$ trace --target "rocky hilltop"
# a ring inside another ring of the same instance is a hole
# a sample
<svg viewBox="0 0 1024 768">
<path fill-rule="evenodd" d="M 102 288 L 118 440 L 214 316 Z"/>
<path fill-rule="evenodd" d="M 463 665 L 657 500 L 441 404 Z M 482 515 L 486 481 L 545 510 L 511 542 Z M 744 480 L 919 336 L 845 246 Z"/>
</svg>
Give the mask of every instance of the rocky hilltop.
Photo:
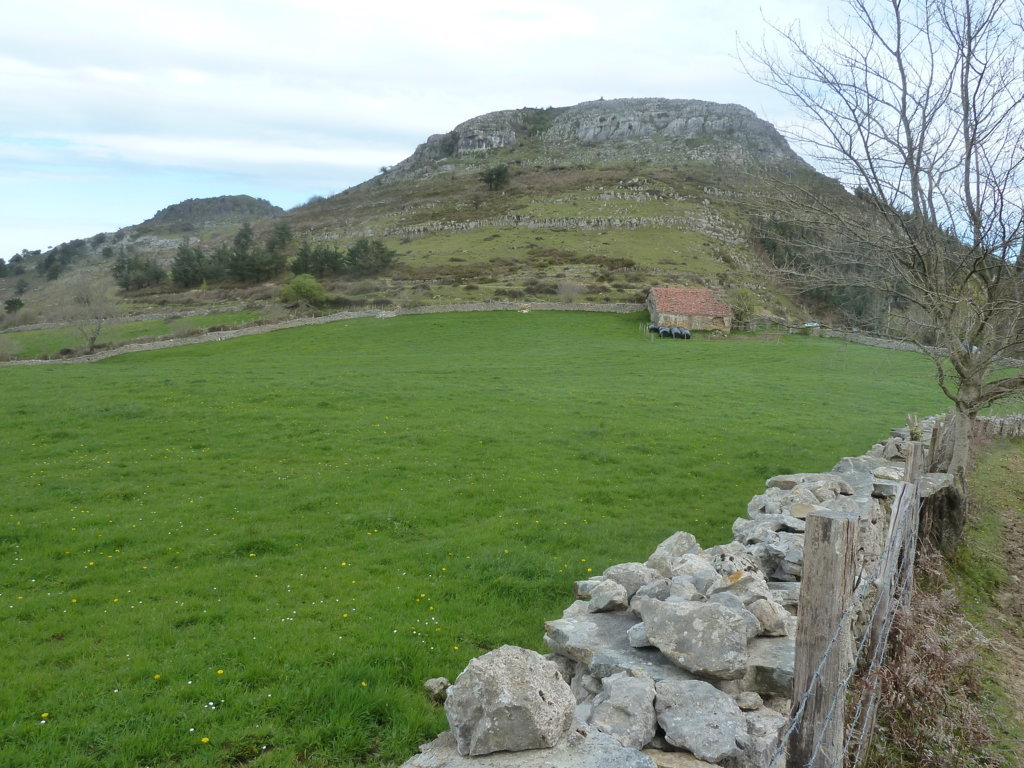
<svg viewBox="0 0 1024 768">
<path fill-rule="evenodd" d="M 448 133 L 431 136 L 408 158 L 390 170 L 387 175 L 390 180 L 448 172 L 451 160 L 470 160 L 479 155 L 483 161 L 486 150 L 514 149 L 532 150 L 530 164 L 540 166 L 555 163 L 575 164 L 621 160 L 661 161 L 670 164 L 688 161 L 725 162 L 735 165 L 777 165 L 794 163 L 806 167 L 776 129 L 743 106 L 695 100 L 655 98 L 629 98 L 586 102 L 570 107 L 540 109 L 526 108 L 493 112 L 463 122 Z"/>
<path fill-rule="evenodd" d="M 191 198 L 160 210 L 152 217 L 138 226 L 142 230 L 161 227 L 188 230 L 228 223 L 240 223 L 273 217 L 284 213 L 283 209 L 263 199 L 245 195 L 232 195 L 209 198 Z"/>
</svg>

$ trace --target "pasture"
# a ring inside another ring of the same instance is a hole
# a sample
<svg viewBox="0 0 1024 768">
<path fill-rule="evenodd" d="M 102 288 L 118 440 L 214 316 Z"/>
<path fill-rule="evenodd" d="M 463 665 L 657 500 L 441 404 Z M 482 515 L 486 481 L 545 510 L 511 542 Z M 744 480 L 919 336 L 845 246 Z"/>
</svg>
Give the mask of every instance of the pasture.
<svg viewBox="0 0 1024 768">
<path fill-rule="evenodd" d="M 828 470 L 841 456 L 861 453 L 914 411 L 927 415 L 945 408 L 927 361 L 918 355 L 801 336 L 777 343 L 651 340 L 640 329 L 640 315 L 490 312 L 363 319 L 113 358 L 96 364 L 0 367 L 2 514 L 0 518 L 0 764 L 7 766 L 320 766 L 397 765 L 445 727 L 443 712 L 429 704 L 420 686 L 428 676 L 455 677 L 470 658 L 507 642 L 543 650 L 543 622 L 571 603 L 572 582 L 619 562 L 644 559 L 662 539 L 683 528 L 708 546 L 728 540 L 731 522 L 773 473 Z"/>
</svg>

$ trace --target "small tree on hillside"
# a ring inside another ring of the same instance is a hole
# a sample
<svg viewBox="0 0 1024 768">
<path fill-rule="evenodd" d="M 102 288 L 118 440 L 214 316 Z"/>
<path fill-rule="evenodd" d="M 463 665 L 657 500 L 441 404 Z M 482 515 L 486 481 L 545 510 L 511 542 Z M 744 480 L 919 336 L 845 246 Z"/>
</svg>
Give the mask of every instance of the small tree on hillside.
<svg viewBox="0 0 1024 768">
<path fill-rule="evenodd" d="M 171 266 L 171 277 L 173 282 L 180 287 L 191 288 L 202 285 L 209 277 L 210 260 L 199 246 L 191 246 L 183 242 L 179 247 Z"/>
<path fill-rule="evenodd" d="M 284 230 L 274 232 L 268 242 L 272 247 L 261 246 L 257 243 L 255 234 L 250 224 L 244 223 L 233 239 L 226 266 L 227 273 L 240 282 L 249 283 L 267 280 L 277 275 L 284 270 L 287 261 L 286 244 L 292 238 L 286 224 Z"/>
<path fill-rule="evenodd" d="M 293 239 L 293 234 L 289 224 L 286 222 L 278 222 L 274 226 L 266 241 L 265 247 L 271 257 L 282 261 L 282 263 L 287 260 L 287 255 L 288 247 Z"/>
<path fill-rule="evenodd" d="M 365 276 L 379 273 L 388 267 L 397 257 L 397 253 L 393 250 L 388 248 L 379 240 L 370 240 L 366 238 L 360 238 L 347 251 L 346 258 L 345 271 L 360 276 Z"/>
<path fill-rule="evenodd" d="M 82 336 L 87 353 L 91 353 L 95 348 L 99 336 L 104 326 L 119 314 L 118 306 L 111 296 L 111 288 L 108 282 L 93 280 L 83 276 L 70 283 L 62 305 L 62 319 L 73 326 Z"/>
<path fill-rule="evenodd" d="M 509 181 L 509 170 L 507 165 L 503 164 L 491 167 L 481 172 L 480 177 L 490 191 L 497 191 L 502 189 L 508 185 Z"/>
</svg>

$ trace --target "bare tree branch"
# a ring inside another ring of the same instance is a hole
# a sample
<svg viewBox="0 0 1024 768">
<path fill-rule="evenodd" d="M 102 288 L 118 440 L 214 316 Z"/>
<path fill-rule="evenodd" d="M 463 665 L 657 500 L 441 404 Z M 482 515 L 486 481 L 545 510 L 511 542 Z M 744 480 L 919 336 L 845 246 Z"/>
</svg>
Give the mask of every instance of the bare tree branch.
<svg viewBox="0 0 1024 768">
<path fill-rule="evenodd" d="M 845 0 L 846 19 L 829 25 L 820 44 L 810 44 L 797 25 L 770 24 L 770 39 L 741 49 L 750 75 L 785 96 L 805 120 L 790 137 L 812 157 L 817 167 L 856 193 L 846 198 L 819 194 L 809 179 L 775 177 L 761 211 L 765 226 L 778 243 L 775 258 L 779 271 L 801 289 L 861 290 L 888 297 L 879 317 L 933 358 L 939 386 L 968 425 L 986 405 L 1024 391 L 1024 374 L 998 375 L 1010 356 L 1024 353 L 1024 54 L 1019 43 L 1024 25 L 1024 5 L 1017 0 Z M 952 469 L 959 472 L 966 465 L 966 442 L 954 445 Z"/>
</svg>

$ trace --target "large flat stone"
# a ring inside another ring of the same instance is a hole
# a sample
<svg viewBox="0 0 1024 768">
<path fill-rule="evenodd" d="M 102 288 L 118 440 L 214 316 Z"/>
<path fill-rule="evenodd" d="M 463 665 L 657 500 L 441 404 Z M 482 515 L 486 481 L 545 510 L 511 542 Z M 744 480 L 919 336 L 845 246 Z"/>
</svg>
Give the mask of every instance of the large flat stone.
<svg viewBox="0 0 1024 768">
<path fill-rule="evenodd" d="M 545 622 L 545 642 L 553 652 L 575 660 L 585 665 L 592 676 L 604 678 L 620 672 L 641 672 L 656 681 L 666 679 L 692 679 L 655 647 L 634 648 L 629 644 L 628 630 L 638 622 L 637 617 L 625 612 L 619 612 L 572 615 L 569 610 L 562 619 Z"/>
<path fill-rule="evenodd" d="M 650 642 L 678 666 L 693 674 L 722 680 L 743 678 L 748 666 L 747 652 L 748 626 L 746 618 L 725 605 L 714 603 L 684 602 L 679 603 L 645 600 L 638 605 Z M 754 626 L 758 622 L 751 616 Z"/>
</svg>

